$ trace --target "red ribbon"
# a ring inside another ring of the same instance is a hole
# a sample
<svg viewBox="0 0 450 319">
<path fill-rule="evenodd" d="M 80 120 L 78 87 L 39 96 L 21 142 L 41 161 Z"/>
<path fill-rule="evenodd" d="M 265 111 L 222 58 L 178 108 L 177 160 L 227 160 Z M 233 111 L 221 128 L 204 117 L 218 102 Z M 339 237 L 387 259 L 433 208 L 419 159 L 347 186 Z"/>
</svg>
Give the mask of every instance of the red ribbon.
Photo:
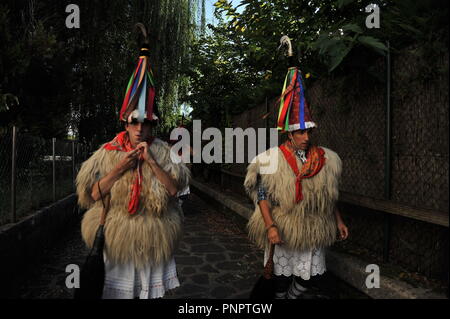
<svg viewBox="0 0 450 319">
<path fill-rule="evenodd" d="M 142 173 L 142 165 L 143 159 L 139 158 L 137 167 L 134 171 L 134 180 L 131 189 L 130 202 L 129 200 L 128 209 L 129 213 L 132 215 L 136 213 L 139 207 L 139 199 L 142 186 L 142 182 L 143 178 Z M 114 151 L 129 152 L 134 150 L 129 139 L 127 132 L 123 131 L 116 136 L 112 141 L 104 145 L 104 148 L 109 151 Z M 154 139 L 154 137 L 151 137 L 146 140 L 149 146 L 150 146 Z"/>
<path fill-rule="evenodd" d="M 307 153 L 307 161 L 303 165 L 300 172 L 297 165 L 296 157 L 293 152 L 288 149 L 284 144 L 279 147 L 282 152 L 286 160 L 293 171 L 296 177 L 296 197 L 295 199 L 296 203 L 303 200 L 302 187 L 301 181 L 306 178 L 310 178 L 314 176 L 319 173 L 325 163 L 324 151 L 322 148 L 315 146 L 310 147 Z"/>
</svg>

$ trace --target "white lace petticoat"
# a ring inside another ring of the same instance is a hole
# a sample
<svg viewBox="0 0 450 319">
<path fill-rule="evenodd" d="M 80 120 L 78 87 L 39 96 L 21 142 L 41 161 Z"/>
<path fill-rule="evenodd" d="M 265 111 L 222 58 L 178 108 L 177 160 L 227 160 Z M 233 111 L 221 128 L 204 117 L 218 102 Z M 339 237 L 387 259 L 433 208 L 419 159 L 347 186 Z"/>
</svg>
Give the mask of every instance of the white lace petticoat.
<svg viewBox="0 0 450 319">
<path fill-rule="evenodd" d="M 163 297 L 166 291 L 180 286 L 177 274 L 175 261 L 173 257 L 165 264 L 161 264 L 153 267 L 149 265 L 140 270 L 135 268 L 133 263 L 123 264 L 115 264 L 110 261 L 104 255 L 105 265 L 105 282 L 102 299 L 132 299 L 137 297 L 140 299 L 150 299 Z"/>
<path fill-rule="evenodd" d="M 326 271 L 325 256 L 325 249 L 321 248 L 304 251 L 289 250 L 280 245 L 275 245 L 274 256 L 274 275 L 280 275 L 289 276 L 293 275 L 301 278 L 305 280 L 310 280 L 311 276 L 320 275 Z M 267 248 L 264 255 L 264 266 L 266 263 L 268 258 L 269 250 Z"/>
</svg>

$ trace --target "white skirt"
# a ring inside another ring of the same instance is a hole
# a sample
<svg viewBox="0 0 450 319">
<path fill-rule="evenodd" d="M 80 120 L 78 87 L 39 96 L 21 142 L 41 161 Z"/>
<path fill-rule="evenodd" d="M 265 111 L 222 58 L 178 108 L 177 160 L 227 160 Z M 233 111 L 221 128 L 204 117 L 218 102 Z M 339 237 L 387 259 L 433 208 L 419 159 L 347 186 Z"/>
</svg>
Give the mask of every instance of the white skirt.
<svg viewBox="0 0 450 319">
<path fill-rule="evenodd" d="M 309 280 L 313 276 L 322 274 L 326 271 L 325 256 L 325 249 L 321 248 L 304 251 L 289 250 L 280 245 L 275 245 L 274 255 L 273 259 L 274 263 L 274 269 L 273 271 L 275 275 L 294 276 L 300 277 L 305 280 Z M 268 259 L 269 249 L 267 248 L 264 255 L 264 266 Z"/>
<path fill-rule="evenodd" d="M 102 299 L 132 299 L 137 297 L 140 299 L 150 299 L 163 297 L 166 291 L 180 286 L 177 274 L 175 261 L 173 257 L 165 264 L 161 264 L 154 267 L 148 265 L 143 269 L 140 270 L 135 268 L 133 263 L 123 264 L 115 264 L 108 260 L 104 254 L 105 266 L 105 284 Z"/>
</svg>

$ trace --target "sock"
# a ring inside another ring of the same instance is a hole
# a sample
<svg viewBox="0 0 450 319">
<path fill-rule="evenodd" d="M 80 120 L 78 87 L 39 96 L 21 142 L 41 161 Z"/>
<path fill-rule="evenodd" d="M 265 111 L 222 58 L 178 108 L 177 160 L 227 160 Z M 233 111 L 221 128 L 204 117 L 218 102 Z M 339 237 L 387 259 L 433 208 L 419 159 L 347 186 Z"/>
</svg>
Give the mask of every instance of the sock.
<svg viewBox="0 0 450 319">
<path fill-rule="evenodd" d="M 297 299 L 303 292 L 307 291 L 307 288 L 306 288 L 301 285 L 295 280 L 294 280 L 291 285 L 287 295 L 288 300 L 289 299 Z"/>
<path fill-rule="evenodd" d="M 287 294 L 286 290 L 285 292 L 275 292 L 275 299 L 286 299 Z"/>
<path fill-rule="evenodd" d="M 289 286 L 292 281 L 292 277 L 288 277 L 281 275 L 279 276 L 274 276 L 275 282 L 275 299 L 286 299 L 287 293 Z"/>
</svg>

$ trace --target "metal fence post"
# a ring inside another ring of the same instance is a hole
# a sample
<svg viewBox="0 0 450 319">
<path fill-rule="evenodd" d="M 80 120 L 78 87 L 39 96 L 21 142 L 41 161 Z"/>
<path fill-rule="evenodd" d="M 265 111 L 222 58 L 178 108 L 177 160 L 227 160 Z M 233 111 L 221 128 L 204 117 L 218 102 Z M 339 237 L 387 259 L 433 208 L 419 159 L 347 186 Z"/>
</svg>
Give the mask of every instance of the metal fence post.
<svg viewBox="0 0 450 319">
<path fill-rule="evenodd" d="M 73 192 L 75 189 L 75 142 L 76 141 L 72 140 L 72 186 Z"/>
<path fill-rule="evenodd" d="M 12 139 L 12 153 L 11 174 L 11 219 L 14 224 L 16 221 L 16 144 L 17 130 L 16 126 L 13 126 Z"/>
<path fill-rule="evenodd" d="M 52 183 L 53 197 L 53 202 L 56 202 L 56 164 L 55 160 L 56 152 L 56 138 L 52 138 L 52 175 L 53 179 Z"/>
</svg>

